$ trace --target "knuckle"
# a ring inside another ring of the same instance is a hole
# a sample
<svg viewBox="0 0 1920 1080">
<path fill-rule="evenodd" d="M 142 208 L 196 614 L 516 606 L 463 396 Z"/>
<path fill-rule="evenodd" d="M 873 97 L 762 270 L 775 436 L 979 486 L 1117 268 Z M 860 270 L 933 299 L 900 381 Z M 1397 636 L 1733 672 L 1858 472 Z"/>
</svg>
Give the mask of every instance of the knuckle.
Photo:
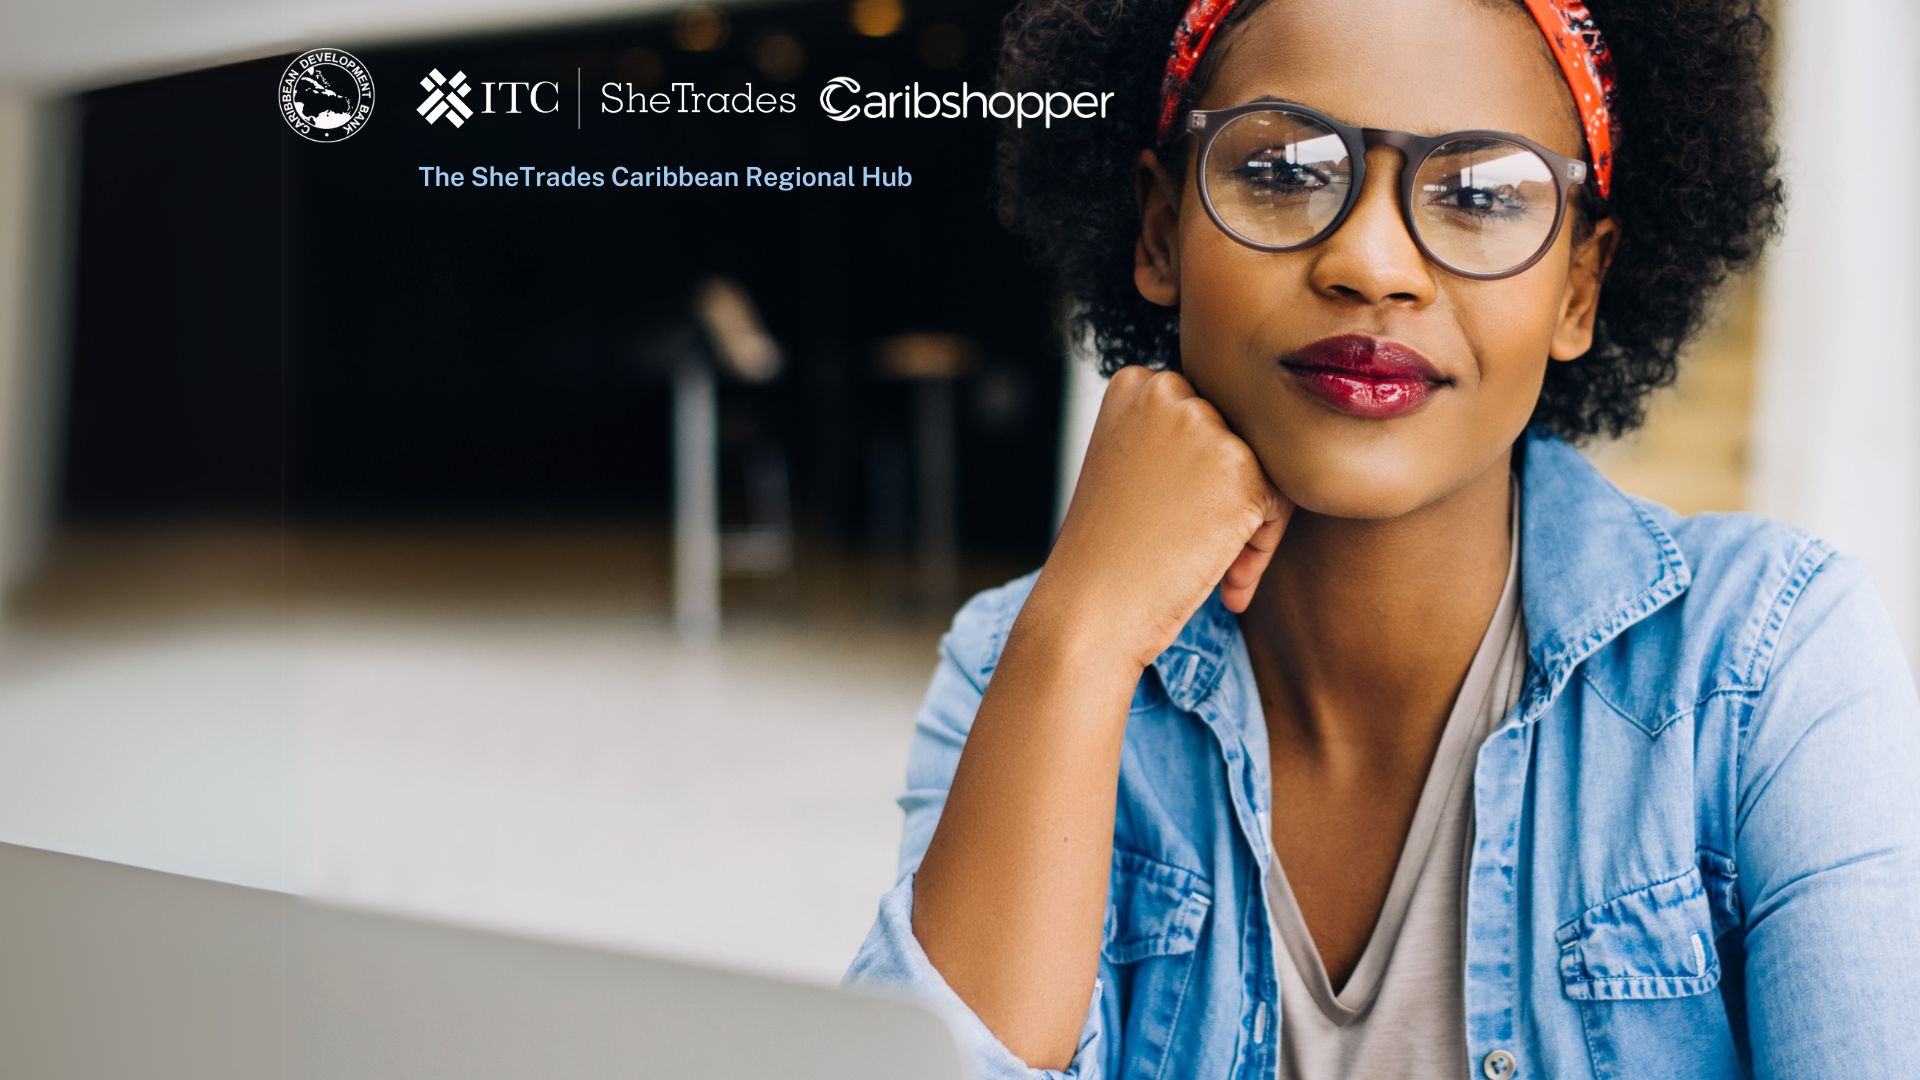
<svg viewBox="0 0 1920 1080">
<path fill-rule="evenodd" d="M 1252 453 L 1245 443 L 1236 438 L 1222 439 L 1219 453 L 1221 465 L 1243 483 L 1252 479 L 1248 472 L 1254 463 Z"/>
<path fill-rule="evenodd" d="M 1180 398 L 1175 402 L 1175 406 L 1196 420 L 1211 420 L 1219 415 L 1213 405 L 1204 398 L 1196 394 Z"/>
<path fill-rule="evenodd" d="M 1150 377 L 1152 387 L 1158 392 L 1164 395 L 1177 398 L 1193 396 L 1193 389 L 1184 376 L 1177 372 L 1167 369 L 1162 369 L 1153 372 Z"/>
</svg>

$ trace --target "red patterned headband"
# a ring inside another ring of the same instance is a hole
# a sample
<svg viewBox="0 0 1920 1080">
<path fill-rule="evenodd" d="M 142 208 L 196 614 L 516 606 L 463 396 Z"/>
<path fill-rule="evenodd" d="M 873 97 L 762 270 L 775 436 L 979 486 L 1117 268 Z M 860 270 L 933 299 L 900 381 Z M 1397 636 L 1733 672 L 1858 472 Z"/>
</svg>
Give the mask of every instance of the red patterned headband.
<svg viewBox="0 0 1920 1080">
<path fill-rule="evenodd" d="M 1525 0 L 1526 5 L 1546 38 L 1571 89 L 1585 133 L 1598 192 L 1603 198 L 1609 195 L 1613 147 L 1619 128 L 1613 113 L 1615 81 L 1611 54 L 1583 0 Z M 1191 0 L 1175 31 L 1162 89 L 1158 135 L 1163 141 L 1172 133 L 1181 97 L 1216 28 L 1235 4 L 1235 0 Z"/>
</svg>

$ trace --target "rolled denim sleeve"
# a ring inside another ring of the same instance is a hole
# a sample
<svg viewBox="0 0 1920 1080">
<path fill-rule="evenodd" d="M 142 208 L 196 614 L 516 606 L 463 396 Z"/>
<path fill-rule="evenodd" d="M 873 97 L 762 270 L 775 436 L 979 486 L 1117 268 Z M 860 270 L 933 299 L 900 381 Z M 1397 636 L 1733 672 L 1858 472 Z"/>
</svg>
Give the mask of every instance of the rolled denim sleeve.
<svg viewBox="0 0 1920 1080">
<path fill-rule="evenodd" d="M 895 800 L 905 815 L 896 883 L 881 897 L 875 921 L 841 982 L 886 988 L 930 1004 L 947 1018 L 981 1080 L 1096 1080 L 1109 1074 L 1104 1058 L 1110 1051 L 1101 1002 L 1105 981 L 1096 977 L 1074 1058 L 1065 1070 L 1033 1068 L 1006 1046 L 952 988 L 924 952 L 913 931 L 911 917 L 917 870 L 936 826 L 985 686 L 974 674 L 1002 624 L 1003 605 L 1013 602 L 1009 584 L 977 594 L 964 603 L 940 641 L 939 658 L 918 714 L 907 760 L 905 791 Z"/>
<path fill-rule="evenodd" d="M 1754 1072 L 1757 1077 L 1905 1077 L 1920 1063 L 1920 699 L 1893 626 L 1862 563 L 1818 545 L 1803 561 L 1767 620 L 1777 631 L 1768 672 L 1745 723 L 1738 793 L 1736 879 L 1746 924 L 1746 1001 Z"/>
</svg>

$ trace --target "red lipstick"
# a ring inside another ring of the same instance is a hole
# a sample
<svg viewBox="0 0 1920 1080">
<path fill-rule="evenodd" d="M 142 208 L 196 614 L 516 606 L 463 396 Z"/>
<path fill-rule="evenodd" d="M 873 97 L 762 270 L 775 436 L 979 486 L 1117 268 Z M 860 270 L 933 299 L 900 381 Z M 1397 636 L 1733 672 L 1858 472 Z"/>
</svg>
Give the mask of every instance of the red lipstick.
<svg viewBox="0 0 1920 1080">
<path fill-rule="evenodd" d="M 1321 339 L 1281 359 L 1279 363 L 1304 390 L 1323 403 L 1349 416 L 1382 420 L 1405 415 L 1423 406 L 1435 390 L 1453 383 L 1417 350 L 1388 340 L 1352 333 Z"/>
</svg>

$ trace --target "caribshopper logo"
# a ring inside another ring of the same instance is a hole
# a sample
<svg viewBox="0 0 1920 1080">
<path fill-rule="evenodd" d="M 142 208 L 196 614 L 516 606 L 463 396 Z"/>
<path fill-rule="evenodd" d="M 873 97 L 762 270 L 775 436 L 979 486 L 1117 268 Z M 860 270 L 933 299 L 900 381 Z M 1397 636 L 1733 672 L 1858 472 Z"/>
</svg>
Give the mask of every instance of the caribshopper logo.
<svg viewBox="0 0 1920 1080">
<path fill-rule="evenodd" d="M 860 115 L 859 109 L 851 103 L 836 106 L 836 102 L 856 96 L 860 93 L 860 83 L 848 76 L 838 76 L 831 79 L 821 91 L 819 100 L 822 108 L 830 118 L 839 121 L 851 121 Z"/>
<path fill-rule="evenodd" d="M 296 133 L 314 142 L 339 142 L 353 135 L 366 125 L 374 105 L 374 84 L 366 65 L 350 53 L 336 49 L 314 49 L 297 56 L 284 72 L 279 87 L 278 101 L 283 118 Z"/>
<path fill-rule="evenodd" d="M 1013 120 L 1017 127 L 1036 120 L 1048 128 L 1055 120 L 1104 118 L 1114 92 L 1019 91 L 982 91 L 962 82 L 958 89 L 939 91 L 922 88 L 917 81 L 897 90 L 864 90 L 859 82 L 848 76 L 837 76 L 829 80 L 819 94 L 819 106 L 832 120 L 844 122 L 859 119 L 944 119 L 982 117 Z"/>
<path fill-rule="evenodd" d="M 420 85 L 430 93 L 416 110 L 430 125 L 444 117 L 454 127 L 459 128 L 475 113 L 465 99 L 471 92 L 472 84 L 467 81 L 464 71 L 458 71 L 449 79 L 436 68 L 420 80 Z"/>
</svg>

